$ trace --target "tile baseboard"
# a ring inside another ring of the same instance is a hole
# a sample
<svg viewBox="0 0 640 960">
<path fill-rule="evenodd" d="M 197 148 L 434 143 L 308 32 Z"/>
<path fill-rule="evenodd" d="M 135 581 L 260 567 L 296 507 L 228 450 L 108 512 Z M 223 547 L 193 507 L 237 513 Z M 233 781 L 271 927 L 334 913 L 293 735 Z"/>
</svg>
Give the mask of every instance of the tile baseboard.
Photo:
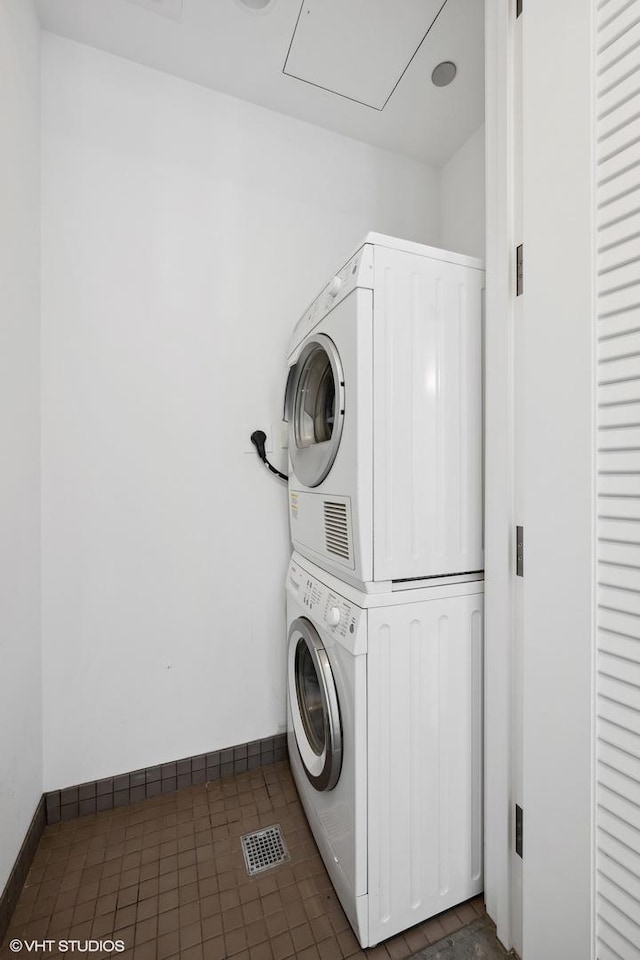
<svg viewBox="0 0 640 960">
<path fill-rule="evenodd" d="M 0 895 L 0 945 L 4 939 L 14 910 L 21 892 L 39 842 L 46 824 L 45 803 L 43 794 L 39 801 L 19 852 L 4 889 Z"/>
<path fill-rule="evenodd" d="M 111 777 L 44 793 L 46 825 L 129 805 L 139 801 L 261 767 L 287 758 L 286 733 L 230 747 L 217 751 L 185 758 Z"/>
</svg>

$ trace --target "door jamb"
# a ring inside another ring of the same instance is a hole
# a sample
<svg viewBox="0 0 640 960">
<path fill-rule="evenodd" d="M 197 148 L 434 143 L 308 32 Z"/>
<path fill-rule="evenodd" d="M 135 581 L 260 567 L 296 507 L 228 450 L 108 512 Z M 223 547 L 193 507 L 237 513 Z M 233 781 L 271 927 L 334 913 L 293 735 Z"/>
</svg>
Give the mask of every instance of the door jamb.
<svg viewBox="0 0 640 960">
<path fill-rule="evenodd" d="M 498 937 L 508 950 L 512 945 L 511 816 L 512 776 L 512 660 L 513 604 L 512 589 L 514 510 L 513 280 L 515 267 L 513 154 L 514 150 L 512 70 L 513 72 L 515 7 L 503 0 L 485 0 L 486 271 L 485 508 L 485 757 L 484 775 L 485 899 L 488 914 L 496 924 Z"/>
</svg>

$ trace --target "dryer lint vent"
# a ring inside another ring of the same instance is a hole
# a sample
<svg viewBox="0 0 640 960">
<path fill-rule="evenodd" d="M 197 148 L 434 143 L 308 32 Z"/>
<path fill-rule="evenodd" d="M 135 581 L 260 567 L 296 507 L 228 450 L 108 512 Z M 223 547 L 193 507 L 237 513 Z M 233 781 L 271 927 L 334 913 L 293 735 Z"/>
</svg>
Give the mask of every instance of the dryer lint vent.
<svg viewBox="0 0 640 960">
<path fill-rule="evenodd" d="M 327 552 L 346 560 L 350 559 L 349 525 L 346 504 L 333 501 L 324 501 L 324 514 L 325 544 Z"/>
<path fill-rule="evenodd" d="M 248 875 L 252 876 L 274 867 L 279 864 L 291 860 L 279 825 L 274 825 L 240 837 L 242 848 Z"/>
</svg>

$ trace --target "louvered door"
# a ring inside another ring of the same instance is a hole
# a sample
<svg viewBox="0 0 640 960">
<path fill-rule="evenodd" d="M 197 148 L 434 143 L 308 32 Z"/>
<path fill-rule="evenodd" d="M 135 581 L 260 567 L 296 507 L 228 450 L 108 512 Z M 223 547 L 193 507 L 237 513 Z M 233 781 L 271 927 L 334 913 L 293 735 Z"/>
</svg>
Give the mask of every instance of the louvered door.
<svg viewBox="0 0 640 960">
<path fill-rule="evenodd" d="M 596 4 L 597 219 L 598 313 L 597 386 L 598 580 L 596 864 L 597 960 L 640 960 L 640 0 L 604 0 Z"/>
</svg>

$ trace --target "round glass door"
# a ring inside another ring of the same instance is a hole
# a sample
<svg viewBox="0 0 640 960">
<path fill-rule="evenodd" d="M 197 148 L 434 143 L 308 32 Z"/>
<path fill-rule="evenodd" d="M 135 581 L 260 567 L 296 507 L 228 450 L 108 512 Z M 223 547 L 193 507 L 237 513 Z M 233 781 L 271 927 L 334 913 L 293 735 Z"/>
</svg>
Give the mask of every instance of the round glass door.
<svg viewBox="0 0 640 960">
<path fill-rule="evenodd" d="M 287 405 L 290 412 L 290 453 L 295 474 L 306 486 L 313 487 L 321 483 L 328 474 L 335 459 L 340 442 L 344 416 L 344 379 L 339 355 L 333 341 L 320 333 L 305 344 L 296 365 L 290 388 L 292 392 L 291 401 Z"/>
<path fill-rule="evenodd" d="M 330 790 L 337 784 L 342 764 L 342 737 L 338 699 L 331 667 L 327 653 L 314 627 L 304 618 L 298 618 L 291 626 L 289 634 L 289 699 L 296 742 L 307 777 L 317 790 Z"/>
</svg>

